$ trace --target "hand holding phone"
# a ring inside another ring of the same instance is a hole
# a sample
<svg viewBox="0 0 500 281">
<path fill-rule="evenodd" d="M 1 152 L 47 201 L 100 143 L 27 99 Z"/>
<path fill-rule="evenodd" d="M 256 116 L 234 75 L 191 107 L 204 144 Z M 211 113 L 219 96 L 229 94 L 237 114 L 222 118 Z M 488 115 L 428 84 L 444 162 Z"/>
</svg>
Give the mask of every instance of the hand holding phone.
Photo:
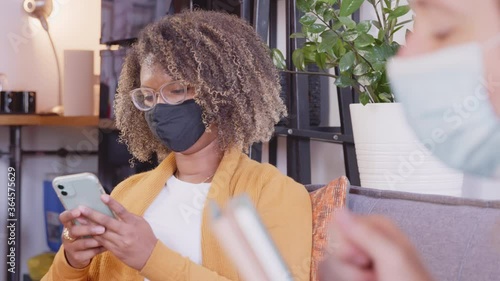
<svg viewBox="0 0 500 281">
<path fill-rule="evenodd" d="M 94 256 L 105 249 L 130 267 L 139 270 L 145 265 L 158 241 L 150 225 L 143 217 L 129 212 L 118 202 L 109 196 L 104 204 L 100 197 L 105 193 L 97 178 L 92 174 L 84 173 L 55 178 L 53 182 L 53 187 L 67 211 L 63 213 L 66 222 L 71 222 L 67 218 L 73 219 L 84 218 L 89 224 L 81 225 L 65 225 L 70 231 L 72 237 L 91 238 L 85 239 L 78 239 L 71 242 L 65 240 L 64 245 L 68 261 L 72 266 L 81 268 L 86 266 Z M 86 242 L 76 247 L 74 246 L 82 241 L 91 243 L 94 248 L 89 249 Z M 96 227 L 101 229 L 100 233 L 92 232 Z M 116 219 L 110 219 L 106 216 L 114 217 Z M 82 205 L 86 208 L 77 208 Z"/>
<path fill-rule="evenodd" d="M 77 208 L 81 205 L 88 207 L 107 215 L 114 217 L 113 213 L 108 206 L 103 203 L 100 196 L 105 193 L 96 176 L 88 173 L 77 174 L 58 177 L 53 180 L 52 185 L 55 191 L 66 210 L 60 216 L 60 220 L 69 233 L 69 236 L 77 240 L 70 240 L 63 238 L 63 243 L 65 252 L 65 256 L 68 262 L 72 267 L 81 268 L 87 267 L 92 258 L 106 250 L 92 235 L 102 235 L 106 229 L 102 226 L 92 224 L 78 225 L 77 220 L 81 218 L 81 212 Z"/>
<path fill-rule="evenodd" d="M 113 213 L 107 205 L 102 202 L 101 197 L 105 192 L 102 186 L 96 176 L 90 173 L 79 173 L 81 174 L 76 174 L 57 177 L 53 180 L 52 184 L 55 191 L 66 210 L 71 210 L 76 208 L 81 205 L 82 205 L 109 216 L 115 217 Z"/>
</svg>

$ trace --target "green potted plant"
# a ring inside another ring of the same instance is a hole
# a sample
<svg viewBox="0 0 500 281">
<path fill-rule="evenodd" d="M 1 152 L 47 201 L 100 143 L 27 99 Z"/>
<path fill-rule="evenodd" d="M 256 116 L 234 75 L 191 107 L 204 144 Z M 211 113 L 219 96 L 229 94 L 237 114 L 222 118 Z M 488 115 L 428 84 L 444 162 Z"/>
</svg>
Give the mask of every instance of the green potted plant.
<svg viewBox="0 0 500 281">
<path fill-rule="evenodd" d="M 396 54 L 401 45 L 393 39 L 397 32 L 408 32 L 406 26 L 413 21 L 406 16 L 410 11 L 410 7 L 398 0 L 297 0 L 297 6 L 304 14 L 300 19 L 303 31 L 289 35 L 293 38 L 302 38 L 306 40 L 301 48 L 296 49 L 292 55 L 293 63 L 297 70 L 287 70 L 283 54 L 275 48 L 272 53 L 276 66 L 285 72 L 314 75 L 325 75 L 335 79 L 334 85 L 341 88 L 350 87 L 359 94 L 360 104 L 350 105 L 356 151 L 362 186 L 386 189 L 396 189 L 424 193 L 442 192 L 451 195 L 461 195 L 462 175 L 447 168 L 431 155 L 428 145 L 418 142 L 406 121 L 400 104 L 396 103 L 386 73 L 387 60 Z M 363 4 L 368 8 L 373 8 L 374 19 L 355 22 L 351 17 Z M 307 72 L 307 66 L 312 64 L 319 67 L 322 72 Z M 444 188 L 440 191 L 428 184 L 438 182 Z M 328 70 L 332 68 L 338 68 L 338 74 L 331 74 Z"/>
</svg>

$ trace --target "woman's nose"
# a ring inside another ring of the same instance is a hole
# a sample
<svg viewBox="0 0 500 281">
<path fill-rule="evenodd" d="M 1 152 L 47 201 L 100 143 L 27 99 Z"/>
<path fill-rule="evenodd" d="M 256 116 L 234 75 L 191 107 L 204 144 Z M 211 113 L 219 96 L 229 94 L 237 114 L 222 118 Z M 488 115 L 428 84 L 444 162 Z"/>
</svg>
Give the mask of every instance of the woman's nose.
<svg viewBox="0 0 500 281">
<path fill-rule="evenodd" d="M 158 92 L 156 93 L 156 97 L 157 101 L 156 99 L 157 104 L 160 103 L 162 104 L 165 103 L 164 99 L 162 97 L 160 92 Z"/>
</svg>

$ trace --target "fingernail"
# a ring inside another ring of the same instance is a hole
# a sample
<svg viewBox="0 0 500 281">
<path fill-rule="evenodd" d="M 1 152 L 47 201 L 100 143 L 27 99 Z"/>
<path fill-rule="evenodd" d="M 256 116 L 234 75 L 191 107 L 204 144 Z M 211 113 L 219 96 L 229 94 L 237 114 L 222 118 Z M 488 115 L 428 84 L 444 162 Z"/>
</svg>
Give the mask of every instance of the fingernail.
<svg viewBox="0 0 500 281">
<path fill-rule="evenodd" d="M 106 194 L 105 194 L 101 196 L 101 198 L 104 203 L 108 203 L 110 200 L 110 196 Z"/>
<path fill-rule="evenodd" d="M 94 226 L 96 227 L 92 227 L 92 232 L 95 234 L 103 234 L 105 232 L 105 228 L 101 226 Z"/>
</svg>

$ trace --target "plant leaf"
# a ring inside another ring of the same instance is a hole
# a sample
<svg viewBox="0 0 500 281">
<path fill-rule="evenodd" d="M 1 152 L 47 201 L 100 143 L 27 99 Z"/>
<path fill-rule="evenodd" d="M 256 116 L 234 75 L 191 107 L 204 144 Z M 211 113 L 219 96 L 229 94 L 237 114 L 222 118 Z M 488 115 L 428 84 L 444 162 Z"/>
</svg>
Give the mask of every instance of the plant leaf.
<svg viewBox="0 0 500 281">
<path fill-rule="evenodd" d="M 316 0 L 319 2 L 328 3 L 326 4 L 333 5 L 337 3 L 337 0 Z"/>
<path fill-rule="evenodd" d="M 324 53 L 328 56 L 326 56 L 326 61 L 325 65 L 326 69 L 336 67 L 338 66 L 339 60 L 335 55 L 333 52 L 333 49 L 331 49 L 327 51 L 329 52 Z"/>
<path fill-rule="evenodd" d="M 378 40 L 383 41 L 387 31 L 384 29 L 380 29 L 378 33 Z"/>
<path fill-rule="evenodd" d="M 360 33 L 368 33 L 372 26 L 370 21 L 363 21 L 358 24 L 357 23 L 356 30 Z"/>
<path fill-rule="evenodd" d="M 357 78 L 358 83 L 364 86 L 370 86 L 375 84 L 381 77 L 381 73 L 379 72 L 371 72 L 373 73 L 368 73 L 364 75 Z"/>
<path fill-rule="evenodd" d="M 365 86 L 369 86 L 373 83 L 373 79 L 368 75 L 364 75 L 359 77 L 358 76 L 357 80 L 361 85 Z"/>
<path fill-rule="evenodd" d="M 274 65 L 279 69 L 284 70 L 282 69 L 286 69 L 286 66 L 285 59 L 282 53 L 279 49 L 273 48 L 271 54 L 273 61 Z"/>
<path fill-rule="evenodd" d="M 344 88 L 347 87 L 353 86 L 356 84 L 355 80 L 354 80 L 350 77 L 341 75 L 341 76 L 336 79 L 335 80 L 334 84 L 338 87 Z"/>
<path fill-rule="evenodd" d="M 335 21 L 334 24 L 333 24 L 331 29 L 334 30 L 338 30 L 344 25 L 339 21 Z"/>
<path fill-rule="evenodd" d="M 378 46 L 373 46 L 375 47 L 370 46 L 358 50 L 359 54 L 361 55 L 370 62 L 375 69 L 379 70 L 380 69 L 376 69 L 377 65 L 381 65 L 382 67 L 383 68 L 388 58 L 392 57 L 396 52 L 393 46 L 385 44 Z"/>
<path fill-rule="evenodd" d="M 356 22 L 349 17 L 339 17 L 339 21 L 348 29 L 354 29 L 356 26 Z"/>
<path fill-rule="evenodd" d="M 330 20 L 334 19 L 335 15 L 335 11 L 334 9 L 330 7 L 331 8 L 326 9 L 323 14 L 323 19 L 325 22 L 329 22 Z"/>
<path fill-rule="evenodd" d="M 364 1 L 365 0 L 343 0 L 341 4 L 340 12 L 340 16 L 349 16 L 359 9 Z"/>
<path fill-rule="evenodd" d="M 323 2 L 319 1 L 315 4 L 315 8 L 314 9 L 317 15 L 324 15 L 322 14 L 326 11 L 325 10 L 330 6 L 328 5 Z"/>
<path fill-rule="evenodd" d="M 359 100 L 361 104 L 365 105 L 369 103 L 370 101 L 369 95 L 365 92 L 364 92 L 359 95 Z"/>
<path fill-rule="evenodd" d="M 404 27 L 405 26 L 400 26 L 398 27 L 392 31 L 391 35 L 393 35 Z"/>
<path fill-rule="evenodd" d="M 390 0 L 384 0 L 386 7 L 390 9 L 392 8 L 392 1 Z"/>
<path fill-rule="evenodd" d="M 316 16 L 310 13 L 303 15 L 299 20 L 300 23 L 305 26 L 309 26 L 316 22 L 317 18 Z"/>
<path fill-rule="evenodd" d="M 304 12 L 309 12 L 311 9 L 311 4 L 306 0 L 297 0 L 296 3 L 297 8 L 301 11 Z"/>
<path fill-rule="evenodd" d="M 388 21 L 390 21 L 394 19 L 396 19 L 406 14 L 410 11 L 410 6 L 408 5 L 403 5 L 398 7 L 389 13 Z"/>
<path fill-rule="evenodd" d="M 326 26 L 322 24 L 318 24 L 314 23 L 315 24 L 310 25 L 308 29 L 308 31 L 315 34 L 323 32 L 326 28 Z"/>
<path fill-rule="evenodd" d="M 392 50 L 392 55 L 390 56 L 392 56 L 398 53 L 398 52 L 400 48 L 400 44 L 398 42 L 394 41 L 395 42 L 392 42 L 390 46 Z"/>
<path fill-rule="evenodd" d="M 327 54 L 325 53 L 316 53 L 315 62 L 321 69 L 325 69 L 327 68 L 326 65 Z"/>
<path fill-rule="evenodd" d="M 397 23 L 395 26 L 396 27 L 400 26 L 413 22 L 413 19 L 409 19 L 411 20 L 407 20 L 402 22 Z"/>
<path fill-rule="evenodd" d="M 361 76 L 367 73 L 370 69 L 369 65 L 366 63 L 364 62 L 357 64 L 353 71 L 353 74 L 357 76 Z"/>
<path fill-rule="evenodd" d="M 380 30 L 381 28 L 382 30 L 382 27 L 380 23 L 381 22 L 379 22 L 375 20 L 371 22 L 373 23 L 372 24 Z"/>
<path fill-rule="evenodd" d="M 306 38 L 306 34 L 302 33 L 292 33 L 290 36 L 290 38 Z"/>
<path fill-rule="evenodd" d="M 353 66 L 355 61 L 355 54 L 351 51 L 350 51 L 345 54 L 345 55 L 341 57 L 339 64 L 339 68 L 340 72 L 346 72 L 350 70 Z"/>
<path fill-rule="evenodd" d="M 362 33 L 355 41 L 355 46 L 359 48 L 362 48 L 370 45 L 374 43 L 375 40 L 373 36 L 369 34 L 365 33 Z"/>
<path fill-rule="evenodd" d="M 357 39 L 359 35 L 357 31 L 358 30 L 348 30 L 342 34 L 342 38 L 346 41 L 348 42 L 352 42 Z"/>
<path fill-rule="evenodd" d="M 343 45 L 347 44 L 339 38 L 335 44 L 333 49 L 334 51 L 335 56 L 338 58 L 342 58 L 346 53 L 347 52 L 345 46 Z"/>
<path fill-rule="evenodd" d="M 302 71 L 305 69 L 305 65 L 304 54 L 302 49 L 297 49 L 293 52 L 292 57 L 292 61 L 296 68 Z"/>
<path fill-rule="evenodd" d="M 383 101 L 383 102 L 390 103 L 393 101 L 393 98 L 391 94 L 386 93 L 382 93 L 378 95 L 379 99 Z"/>
<path fill-rule="evenodd" d="M 318 52 L 327 52 L 328 50 L 332 50 L 336 42 L 337 42 L 338 36 L 336 33 L 331 30 L 325 30 L 321 35 L 322 40 L 320 44 L 318 46 Z"/>
<path fill-rule="evenodd" d="M 316 43 L 312 42 L 306 42 L 302 49 L 303 51 L 304 59 L 304 63 L 315 63 L 315 60 L 317 52 L 317 48 Z"/>
</svg>

